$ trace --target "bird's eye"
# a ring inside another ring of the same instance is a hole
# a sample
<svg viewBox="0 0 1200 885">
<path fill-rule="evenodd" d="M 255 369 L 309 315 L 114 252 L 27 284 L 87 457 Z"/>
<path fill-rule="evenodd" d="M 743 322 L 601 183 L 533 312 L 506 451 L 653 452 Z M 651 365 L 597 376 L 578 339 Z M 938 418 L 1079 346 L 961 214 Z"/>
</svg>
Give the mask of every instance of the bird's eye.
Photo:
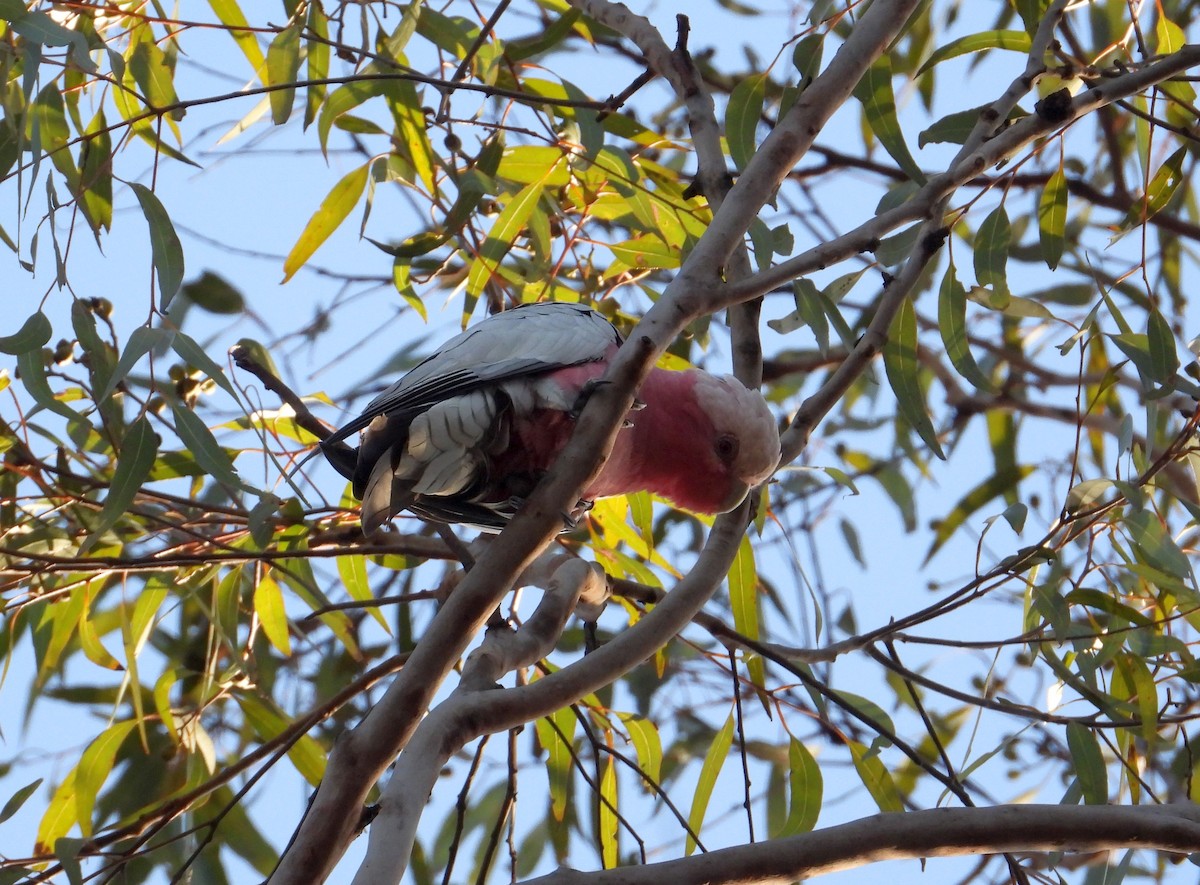
<svg viewBox="0 0 1200 885">
<path fill-rule="evenodd" d="M 730 462 L 736 457 L 738 450 L 738 442 L 737 438 L 731 435 L 722 435 L 717 440 L 715 444 L 715 452 L 722 461 L 726 462 Z"/>
</svg>

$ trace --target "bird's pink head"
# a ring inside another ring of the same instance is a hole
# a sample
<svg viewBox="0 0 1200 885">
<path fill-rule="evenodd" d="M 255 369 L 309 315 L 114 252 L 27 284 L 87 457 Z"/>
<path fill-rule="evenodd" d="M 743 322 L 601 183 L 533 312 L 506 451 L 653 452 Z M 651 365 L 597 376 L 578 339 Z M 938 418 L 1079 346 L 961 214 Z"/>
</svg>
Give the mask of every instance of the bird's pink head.
<svg viewBox="0 0 1200 885">
<path fill-rule="evenodd" d="M 652 371 L 638 394 L 645 402 L 645 410 L 632 413 L 633 429 L 620 437 L 611 460 L 590 490 L 594 497 L 648 489 L 689 510 L 711 514 L 729 511 L 742 502 L 751 487 L 763 482 L 777 466 L 781 447 L 774 419 L 760 393 L 747 389 L 732 376 L 718 377 L 697 369 L 679 372 L 656 369 Z"/>
<path fill-rule="evenodd" d="M 776 468 L 780 457 L 780 441 L 775 420 L 759 391 L 748 389 L 732 376 L 717 376 L 702 372 L 695 372 L 695 399 L 711 425 L 712 468 L 715 475 L 726 479 L 723 497 L 707 512 L 724 513 L 740 504 L 749 490 L 766 480 Z M 719 483 L 715 483 L 714 493 L 721 491 Z"/>
</svg>

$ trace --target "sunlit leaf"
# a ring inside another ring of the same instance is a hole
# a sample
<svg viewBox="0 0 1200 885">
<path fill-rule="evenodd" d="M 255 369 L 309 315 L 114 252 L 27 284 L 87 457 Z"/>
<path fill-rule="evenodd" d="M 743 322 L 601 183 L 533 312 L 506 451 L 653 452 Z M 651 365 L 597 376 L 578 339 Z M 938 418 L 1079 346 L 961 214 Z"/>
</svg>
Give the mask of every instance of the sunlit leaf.
<svg viewBox="0 0 1200 885">
<path fill-rule="evenodd" d="M 287 282 L 309 259 L 347 217 L 361 197 L 365 188 L 370 164 L 363 164 L 342 177 L 327 195 L 309 220 L 299 238 L 286 258 L 283 265 L 284 273 L 283 282 Z"/>
<path fill-rule="evenodd" d="M 877 754 L 871 751 L 858 741 L 850 740 L 847 745 L 855 768 L 868 792 L 882 812 L 900 812 L 904 810 L 902 798 L 892 777 Z"/>
<path fill-rule="evenodd" d="M 600 782 L 598 816 L 597 826 L 601 852 L 602 865 L 604 869 L 612 869 L 616 867 L 619 859 L 618 822 L 616 811 L 618 807 L 618 787 L 616 775 L 616 760 L 608 756 L 604 762 Z"/>
<path fill-rule="evenodd" d="M 114 723 L 93 740 L 81 756 L 75 776 L 77 819 L 84 836 L 89 838 L 92 834 L 92 816 L 97 795 L 110 774 L 119 749 L 136 725 L 134 720 Z"/>
<path fill-rule="evenodd" d="M 289 656 L 291 652 L 288 621 L 284 605 L 282 590 L 276 581 L 268 574 L 263 574 L 255 585 L 253 597 L 254 608 L 265 633 L 273 646 L 284 656 Z"/>
<path fill-rule="evenodd" d="M 573 740 L 578 721 L 570 708 L 564 708 L 551 716 L 538 719 L 536 725 L 539 740 L 546 753 L 546 767 L 549 784 L 550 808 L 554 820 L 561 823 L 565 818 L 572 771 Z"/>
<path fill-rule="evenodd" d="M 734 726 L 734 719 L 731 713 L 721 729 L 715 735 L 706 754 L 696 786 L 688 816 L 688 822 L 692 832 L 701 832 L 705 816 L 718 778 L 728 756 L 732 741 Z M 689 832 L 685 847 L 685 855 L 690 855 L 696 848 L 695 841 Z"/>
<path fill-rule="evenodd" d="M 823 778 L 818 764 L 804 743 L 793 738 L 789 742 L 788 762 L 789 782 L 789 795 L 788 816 L 781 829 L 773 838 L 780 838 L 810 831 L 815 827 L 823 802 Z"/>
</svg>

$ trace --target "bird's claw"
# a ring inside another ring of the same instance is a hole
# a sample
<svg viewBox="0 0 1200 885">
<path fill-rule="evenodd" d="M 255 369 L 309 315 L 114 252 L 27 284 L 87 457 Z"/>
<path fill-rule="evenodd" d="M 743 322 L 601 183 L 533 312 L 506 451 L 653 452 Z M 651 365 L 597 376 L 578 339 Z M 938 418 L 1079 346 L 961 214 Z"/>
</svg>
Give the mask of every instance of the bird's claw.
<svg viewBox="0 0 1200 885">
<path fill-rule="evenodd" d="M 600 378 L 592 378 L 585 382 L 581 387 L 568 413 L 572 420 L 577 420 L 581 414 L 592 394 L 601 386 L 605 384 L 612 383 Z"/>
</svg>

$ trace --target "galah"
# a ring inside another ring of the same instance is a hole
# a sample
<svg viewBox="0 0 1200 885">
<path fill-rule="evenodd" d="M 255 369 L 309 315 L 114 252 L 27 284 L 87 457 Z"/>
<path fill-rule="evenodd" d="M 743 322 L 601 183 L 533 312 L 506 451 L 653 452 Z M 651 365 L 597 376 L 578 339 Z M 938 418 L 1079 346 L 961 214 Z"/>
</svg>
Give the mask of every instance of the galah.
<svg viewBox="0 0 1200 885">
<path fill-rule="evenodd" d="M 574 303 L 537 303 L 490 316 L 448 342 L 369 403 L 363 413 L 322 443 L 329 461 L 353 484 L 353 493 L 360 499 L 363 530 L 369 534 L 403 509 L 435 521 L 464 523 L 495 532 L 505 525 L 569 441 L 577 414 L 623 340 L 617 329 L 599 313 Z M 630 412 L 603 469 L 586 488 L 572 516 L 585 512 L 595 498 L 649 490 L 685 509 L 710 514 L 731 510 L 774 471 L 781 451 L 776 424 L 762 396 L 730 376 L 717 376 L 698 369 L 675 371 L 654 368 L 639 389 L 636 410 Z M 358 452 L 336 444 L 361 430 Z"/>
</svg>

